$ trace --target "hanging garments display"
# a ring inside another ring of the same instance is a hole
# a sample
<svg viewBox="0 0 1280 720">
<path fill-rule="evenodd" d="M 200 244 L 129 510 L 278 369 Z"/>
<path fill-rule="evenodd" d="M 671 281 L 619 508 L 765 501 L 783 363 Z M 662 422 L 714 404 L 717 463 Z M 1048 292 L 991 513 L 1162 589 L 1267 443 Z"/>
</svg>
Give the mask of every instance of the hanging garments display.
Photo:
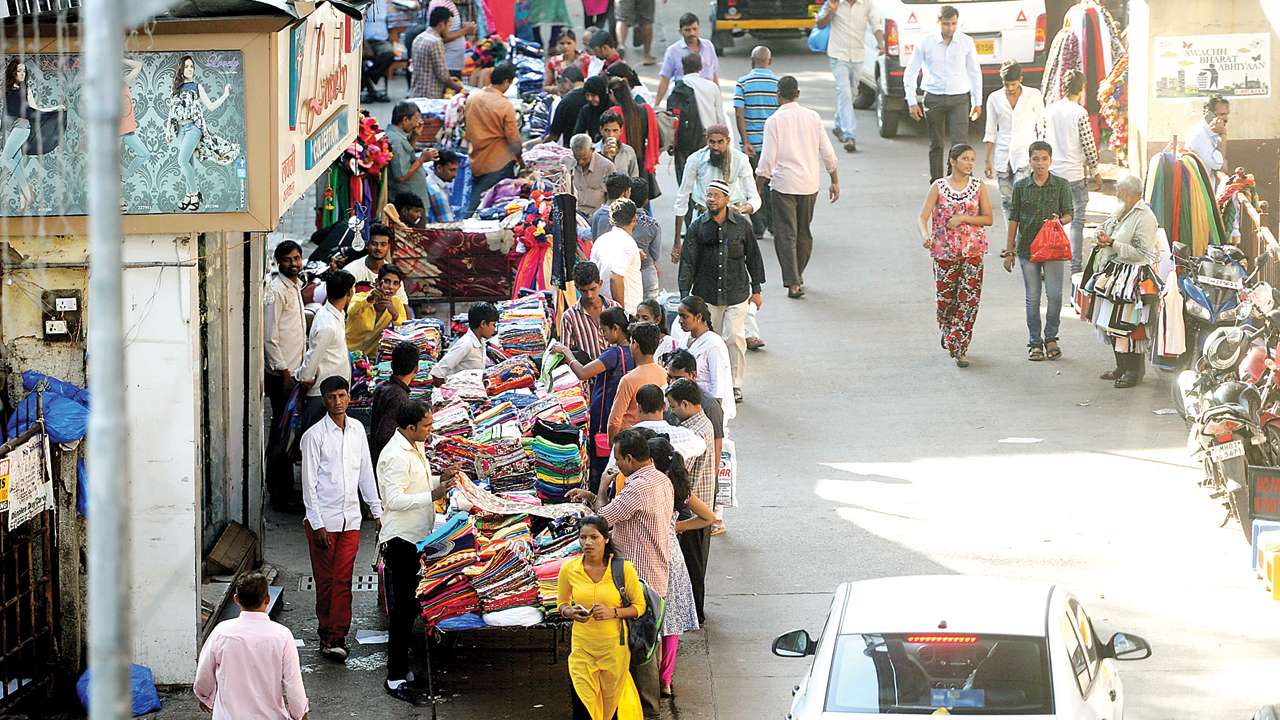
<svg viewBox="0 0 1280 720">
<path fill-rule="evenodd" d="M 1167 278 L 1164 291 L 1161 298 L 1161 307 L 1156 337 L 1155 356 L 1175 359 L 1186 351 L 1184 308 L 1184 300 L 1178 284 L 1176 271 L 1171 271 Z"/>
<path fill-rule="evenodd" d="M 1204 255 L 1209 245 L 1222 245 L 1228 240 L 1213 191 L 1214 185 L 1209 172 L 1200 159 L 1191 152 L 1180 150 L 1176 154 L 1167 148 L 1152 159 L 1146 181 L 1146 198 L 1171 243 L 1181 242 L 1189 247 L 1194 256 Z"/>
<path fill-rule="evenodd" d="M 1042 89 L 1046 106 L 1064 97 L 1065 77 L 1068 70 L 1078 70 L 1085 75 L 1085 106 L 1089 113 L 1096 140 L 1099 136 L 1101 103 L 1099 92 L 1104 82 L 1112 73 L 1116 65 L 1127 53 L 1122 31 L 1109 11 L 1097 0 L 1083 0 L 1069 9 L 1064 18 L 1062 29 L 1055 35 L 1047 58 Z"/>
</svg>

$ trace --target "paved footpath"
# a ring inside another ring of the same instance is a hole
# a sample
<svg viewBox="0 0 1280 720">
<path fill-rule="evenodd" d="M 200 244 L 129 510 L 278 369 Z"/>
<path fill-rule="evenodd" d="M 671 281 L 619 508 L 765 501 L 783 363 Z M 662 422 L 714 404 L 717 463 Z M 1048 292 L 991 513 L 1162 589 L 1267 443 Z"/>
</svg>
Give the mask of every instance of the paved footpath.
<svg viewBox="0 0 1280 720">
<path fill-rule="evenodd" d="M 930 261 L 915 238 L 914 219 L 927 186 L 927 143 L 917 132 L 889 142 L 876 137 L 873 114 L 859 111 L 859 154 L 839 153 L 844 195 L 835 207 L 820 199 L 814 226 L 816 248 L 804 300 L 788 300 L 778 282 L 772 240 L 762 242 L 769 277 L 761 323 L 768 348 L 750 355 L 746 403 L 733 427 L 742 469 L 739 507 L 728 512 L 729 533 L 713 541 L 707 628 L 684 638 L 670 718 L 731 720 L 783 717 L 807 661 L 781 660 L 768 653 L 773 636 L 796 627 L 819 632 L 834 587 L 843 580 L 916 573 L 985 573 L 1063 582 L 1079 595 L 1104 637 L 1117 628 L 1143 635 L 1156 648 L 1153 659 L 1123 666 L 1130 720 L 1244 719 L 1261 703 L 1280 699 L 1280 606 L 1266 599 L 1248 569 L 1248 551 L 1234 528 L 1217 529 L 1221 514 L 1196 485 L 1180 419 L 1151 412 L 1167 406 L 1167 377 L 1149 372 L 1147 384 L 1124 393 L 1095 378 L 1111 357 L 1085 324 L 1064 317 L 1061 362 L 1026 362 L 1021 283 L 990 257 L 970 369 L 959 371 L 937 347 Z M 273 516 L 267 540 L 269 560 L 284 567 L 289 606 L 282 618 L 307 645 L 301 651 L 314 718 L 432 717 L 429 708 L 408 708 L 381 694 L 386 646 L 354 644 L 345 670 L 319 659 L 311 594 L 297 591 L 298 577 L 309 573 L 298 517 Z M 504 635 L 486 640 L 487 647 L 463 647 L 442 663 L 440 718 L 565 718 L 569 693 L 563 658 L 554 666 L 545 646 L 510 652 L 498 646 L 527 639 Z M 824 58 L 807 53 L 801 42 L 774 42 L 776 71 L 800 78 L 803 102 L 830 119 L 834 87 Z M 745 72 L 749 38 L 722 61 L 722 88 L 731 96 L 733 78 Z M 356 594 L 356 630 L 381 628 L 372 592 Z M 667 174 L 656 209 L 669 238 L 675 179 Z M 702 3 L 677 0 L 660 5 L 660 22 L 670 23 L 685 9 L 705 13 Z M 195 717 L 185 697 L 174 697 L 160 717 Z M 373 543 L 370 528 L 356 572 L 366 574 Z M 1009 437 L 1038 438 L 1033 445 L 999 443 Z M 1003 220 L 998 218 L 992 237 L 1003 238 Z"/>
</svg>

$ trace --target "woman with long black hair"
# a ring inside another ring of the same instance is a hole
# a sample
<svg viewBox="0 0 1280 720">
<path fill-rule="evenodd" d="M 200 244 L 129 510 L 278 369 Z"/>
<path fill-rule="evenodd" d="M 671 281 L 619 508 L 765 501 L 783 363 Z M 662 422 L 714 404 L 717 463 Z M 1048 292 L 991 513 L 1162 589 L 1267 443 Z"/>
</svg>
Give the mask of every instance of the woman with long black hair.
<svg viewBox="0 0 1280 720">
<path fill-rule="evenodd" d="M 733 392 L 732 373 L 727 343 L 713 328 L 710 308 L 700 296 L 691 295 L 683 298 L 678 309 L 679 326 L 688 336 L 687 350 L 697 359 L 697 385 L 721 402 L 726 422 L 736 416 L 736 405 Z"/>
<path fill-rule="evenodd" d="M 558 607 L 560 615 L 574 621 L 568 666 L 573 686 L 574 720 L 641 720 L 642 712 L 639 696 L 630 672 L 630 651 L 627 643 L 619 641 L 625 634 L 625 620 L 639 616 L 645 612 L 645 596 L 636 569 L 630 561 L 619 556 L 611 540 L 611 527 L 603 517 L 593 515 L 581 519 L 579 533 L 582 555 L 564 563 L 558 576 Z M 611 565 L 615 560 L 622 563 L 625 591 L 630 604 L 624 608 L 621 595 L 614 581 Z"/>
<path fill-rule="evenodd" d="M 969 367 L 967 354 L 981 296 L 984 268 L 983 257 L 989 247 L 985 227 L 993 223 L 991 207 L 985 186 L 973 173 L 977 158 L 974 149 L 966 144 L 956 144 L 950 149 L 947 175 L 934 182 L 929 191 L 918 219 L 918 227 L 924 248 L 930 251 L 934 263 L 937 318 L 941 335 L 941 345 L 960 368 Z"/>
<path fill-rule="evenodd" d="M 649 199 L 657 198 L 661 194 L 656 182 L 656 170 L 661 154 L 661 145 L 655 110 L 637 90 L 639 81 L 632 69 L 624 63 L 618 62 L 605 71 L 610 78 L 609 83 L 610 92 L 614 105 L 613 110 L 623 117 L 624 123 L 622 141 L 632 146 L 642 169 L 649 181 Z"/>
<path fill-rule="evenodd" d="M 213 133 L 206 122 L 205 113 L 217 111 L 230 97 L 230 84 L 224 84 L 223 92 L 217 100 L 211 100 L 203 85 L 196 80 L 196 64 L 192 55 L 182 55 L 175 69 L 165 129 L 166 139 L 171 144 L 176 142 L 178 166 L 182 174 L 187 193 L 178 205 L 180 210 L 192 212 L 199 210 L 203 200 L 197 181 L 195 159 L 229 166 L 239 155 L 241 147 L 237 144 Z"/>
<path fill-rule="evenodd" d="M 8 174 L 4 184 L 16 186 L 19 193 L 18 212 L 24 212 L 35 199 L 35 193 L 28 176 L 25 156 L 46 154 L 58 146 L 65 124 L 65 105 L 44 107 L 38 104 L 35 93 L 29 82 L 29 70 L 22 58 L 11 58 L 6 66 L 5 75 L 5 117 L 6 135 L 0 166 Z M 61 117 L 50 117 L 56 113 Z"/>
</svg>

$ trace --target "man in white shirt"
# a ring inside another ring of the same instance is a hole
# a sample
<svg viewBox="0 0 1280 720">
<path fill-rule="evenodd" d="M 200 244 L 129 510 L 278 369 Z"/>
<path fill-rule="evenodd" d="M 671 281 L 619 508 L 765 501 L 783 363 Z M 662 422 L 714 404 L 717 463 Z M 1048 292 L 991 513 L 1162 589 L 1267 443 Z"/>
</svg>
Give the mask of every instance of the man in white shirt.
<svg viewBox="0 0 1280 720">
<path fill-rule="evenodd" d="M 284 240 L 275 247 L 274 254 L 277 270 L 271 276 L 264 294 L 264 392 L 271 407 L 272 417 L 266 451 L 266 482 L 273 507 L 280 512 L 295 508 L 299 500 L 293 484 L 293 465 L 282 442 L 282 434 L 278 429 L 288 395 L 296 383 L 294 372 L 302 366 L 306 349 L 307 333 L 302 300 L 300 274 L 303 264 L 300 246 L 294 241 Z"/>
<path fill-rule="evenodd" d="M 265 718 L 303 720 L 308 716 L 308 702 L 301 674 L 298 653 L 291 631 L 266 615 L 270 600 L 268 580 L 260 572 L 250 572 L 237 579 L 234 599 L 240 610 L 239 615 L 216 625 L 201 648 L 193 688 L 202 710 L 211 714 L 214 720 L 237 720 L 241 718 Z"/>
<path fill-rule="evenodd" d="M 602 294 L 622 306 L 628 315 L 634 315 L 639 304 L 644 298 L 640 251 L 632 235 L 637 221 L 637 208 L 629 198 L 619 198 L 610 205 L 610 216 L 613 228 L 596 239 L 593 244 L 590 260 L 598 265 L 603 283 Z"/>
<path fill-rule="evenodd" d="M 904 89 L 911 116 L 916 120 L 925 119 L 930 138 L 930 170 L 932 183 L 945 174 L 944 156 L 951 146 L 967 139 L 970 121 L 978 120 L 982 111 L 982 75 L 974 41 L 967 35 L 958 31 L 959 10 L 945 4 L 939 11 L 939 32 L 931 32 L 921 38 L 903 75 Z M 923 70 L 923 109 L 917 97 L 917 77 Z"/>
<path fill-rule="evenodd" d="M 1227 128 L 1230 112 L 1230 104 L 1225 98 L 1215 95 L 1206 102 L 1204 108 L 1204 116 L 1200 122 L 1186 134 L 1186 146 L 1201 159 L 1211 172 L 1223 171 L 1225 164 L 1225 153 L 1227 142 Z"/>
<path fill-rule="evenodd" d="M 986 126 L 984 140 L 986 147 L 986 159 L 985 178 L 997 179 L 1002 199 L 1002 207 L 1007 218 L 1014 183 L 1030 174 L 1029 147 L 1032 142 L 1043 138 L 1045 107 L 1041 90 L 1022 85 L 1022 66 L 1015 61 L 1007 61 L 1000 67 L 1003 90 L 993 92 L 986 100 Z"/>
<path fill-rule="evenodd" d="M 356 291 L 362 292 L 372 289 L 377 284 L 379 271 L 389 261 L 393 236 L 392 228 L 382 224 L 370 225 L 369 236 L 366 246 L 367 256 L 354 260 L 342 268 L 354 278 Z M 407 293 L 402 284 L 397 294 L 405 308 L 410 309 Z"/>
<path fill-rule="evenodd" d="M 303 434 L 301 442 L 303 491 L 306 514 L 304 525 L 314 578 L 321 654 L 342 663 L 347 658 L 346 637 L 351 624 L 352 574 L 360 540 L 361 498 L 369 506 L 378 530 L 381 526 L 382 507 L 378 494 L 365 429 L 359 421 L 347 416 L 349 400 L 349 381 L 343 377 L 330 376 L 319 383 L 327 415 Z"/>
<path fill-rule="evenodd" d="M 443 384 L 451 376 L 460 371 L 483 369 L 486 363 L 487 342 L 496 334 L 496 327 L 499 317 L 498 309 L 492 303 L 483 302 L 473 305 L 468 311 L 468 320 L 469 330 L 453 344 L 432 368 L 431 373 L 433 383 L 438 386 Z"/>
<path fill-rule="evenodd" d="M 1083 261 L 1081 256 L 1083 231 L 1089 196 L 1089 180 L 1094 189 L 1101 189 L 1101 178 L 1098 172 L 1098 153 L 1092 126 L 1087 110 L 1083 106 L 1083 99 L 1085 80 L 1083 73 L 1071 69 L 1064 75 L 1065 97 L 1049 105 L 1045 110 L 1046 138 L 1054 151 L 1050 173 L 1068 181 L 1073 201 L 1073 210 L 1069 232 L 1072 252 L 1071 273 L 1081 272 Z"/>
<path fill-rule="evenodd" d="M 683 76 L 679 79 L 693 90 L 698 106 L 699 119 L 704 129 L 725 122 L 725 114 L 722 95 L 718 84 L 702 76 L 702 60 L 700 55 L 691 52 L 682 59 Z"/>
<path fill-rule="evenodd" d="M 672 255 L 672 262 L 678 265 L 683 236 L 681 232 L 684 220 L 691 208 L 695 217 L 706 208 L 706 189 L 711 182 L 717 180 L 724 182 L 729 187 L 730 207 L 738 213 L 749 216 L 761 208 L 761 199 L 750 160 L 743 152 L 732 146 L 728 125 L 721 123 L 705 128 L 707 145 L 689 156 L 674 204 L 675 226 Z"/>
<path fill-rule="evenodd" d="M 302 383 L 307 390 L 307 399 L 303 411 L 303 428 L 309 428 L 323 416 L 324 408 L 321 398 L 320 382 L 329 377 L 342 377 L 349 385 L 351 380 L 351 363 L 346 340 L 346 322 L 345 313 L 354 293 L 354 279 L 351 274 L 341 270 L 330 271 L 326 284 L 327 300 L 313 318 L 308 340 L 308 347 L 301 367 L 296 374 L 298 382 Z"/>
<path fill-rule="evenodd" d="M 856 152 L 856 117 L 853 106 L 857 93 L 866 52 L 866 35 L 868 27 L 874 28 L 878 55 L 885 53 L 885 40 L 882 17 L 875 7 L 873 0 L 826 0 L 815 24 L 820 28 L 830 26 L 827 53 L 832 73 L 835 79 L 836 111 L 833 132 L 838 140 L 843 142 L 846 152 Z"/>
<path fill-rule="evenodd" d="M 803 296 L 803 274 L 812 253 L 813 240 L 810 228 L 823 168 L 830 177 L 829 198 L 833 204 L 839 197 L 838 161 L 818 113 L 799 104 L 800 91 L 795 76 L 783 76 L 778 83 L 779 109 L 766 121 L 762 154 L 757 169 L 757 175 L 771 182 L 771 211 L 775 248 L 789 297 L 795 299 Z"/>
<path fill-rule="evenodd" d="M 434 501 L 446 496 L 459 471 L 457 464 L 445 468 L 439 481 L 434 478 L 422 446 L 430 438 L 433 428 L 431 409 L 421 401 L 412 400 L 399 408 L 396 420 L 398 428 L 382 451 L 377 466 L 378 485 L 384 508 L 379 539 L 382 551 L 389 630 L 387 676 L 384 688 L 389 695 L 412 704 L 418 699 L 408 686 L 410 679 L 409 647 L 415 620 L 421 608 L 415 598 L 420 566 L 416 544 L 432 532 L 435 518 Z"/>
</svg>

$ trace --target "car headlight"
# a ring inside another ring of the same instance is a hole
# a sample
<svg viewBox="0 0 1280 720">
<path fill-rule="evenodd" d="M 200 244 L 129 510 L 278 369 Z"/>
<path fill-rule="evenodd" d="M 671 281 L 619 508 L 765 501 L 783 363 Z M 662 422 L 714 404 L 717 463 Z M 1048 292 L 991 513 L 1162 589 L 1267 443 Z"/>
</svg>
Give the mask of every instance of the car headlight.
<svg viewBox="0 0 1280 720">
<path fill-rule="evenodd" d="M 1189 297 L 1185 299 L 1184 307 L 1187 313 L 1194 317 L 1207 322 L 1211 320 L 1211 315 L 1208 308 L 1193 299 Z"/>
</svg>

